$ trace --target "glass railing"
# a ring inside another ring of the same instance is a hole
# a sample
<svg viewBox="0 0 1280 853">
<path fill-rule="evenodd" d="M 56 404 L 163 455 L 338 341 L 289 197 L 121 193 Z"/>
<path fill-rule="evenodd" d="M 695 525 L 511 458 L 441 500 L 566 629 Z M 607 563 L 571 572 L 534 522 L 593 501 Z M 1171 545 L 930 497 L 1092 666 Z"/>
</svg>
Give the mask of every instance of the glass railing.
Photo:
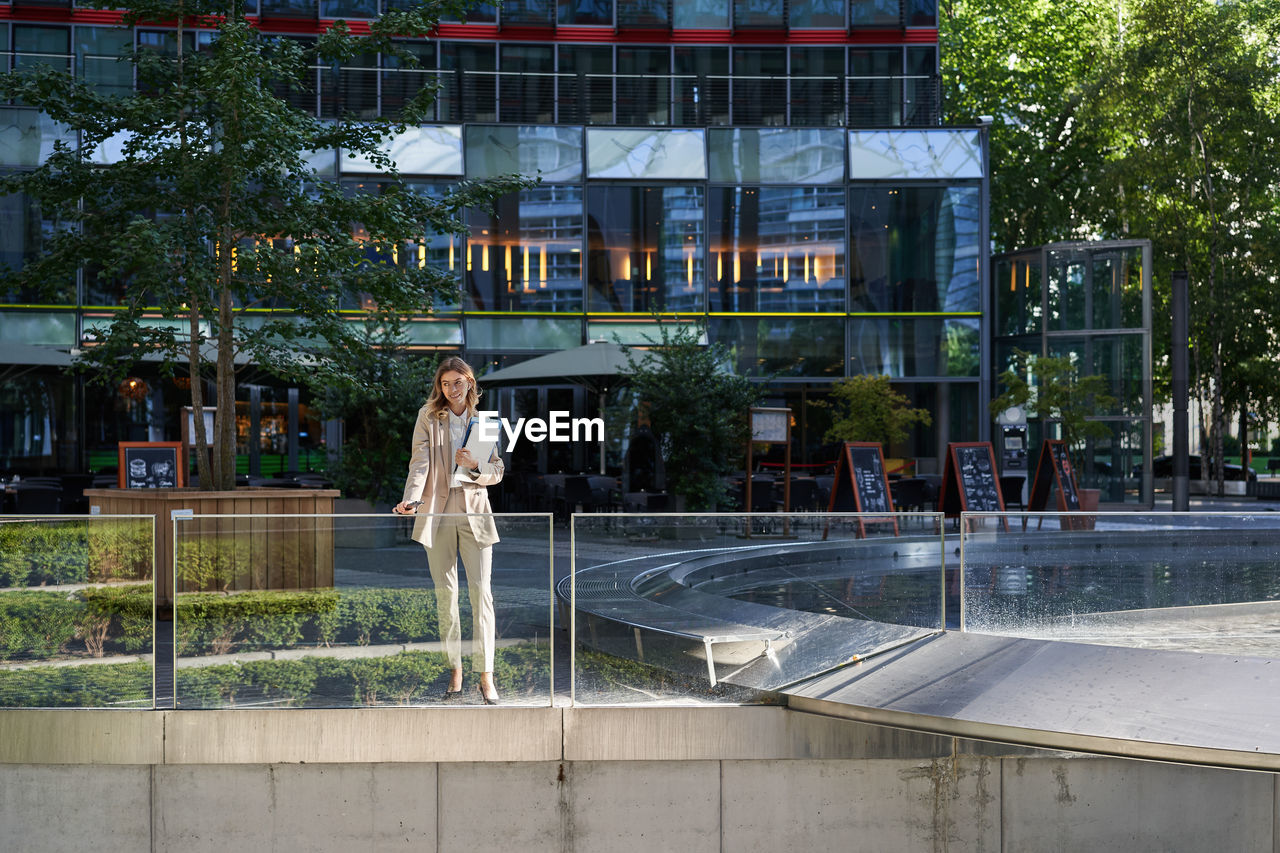
<svg viewBox="0 0 1280 853">
<path fill-rule="evenodd" d="M 492 644 L 475 644 L 473 633 L 487 634 L 471 593 L 481 600 L 486 592 L 480 576 L 471 586 L 464 561 L 452 581 L 442 567 L 440 586 L 434 585 L 425 548 L 412 538 L 415 519 L 388 515 L 204 515 L 174 518 L 175 631 L 175 708 L 349 707 L 481 704 L 476 672 L 489 668 L 503 705 L 548 706 L 553 697 L 551 515 L 496 515 L 488 516 L 435 516 L 447 538 L 449 525 L 464 524 L 484 532 L 484 521 L 491 519 L 500 540 L 493 546 L 489 588 L 493 603 Z M 444 699 L 453 666 L 464 669 L 464 692 Z"/>
<path fill-rule="evenodd" d="M 1021 637 L 1108 645 L 1280 658 L 1280 537 L 1280 513 L 1125 513 L 965 514 L 961 523 L 961 601 L 963 630 Z"/>
<path fill-rule="evenodd" d="M 784 686 L 941 629 L 946 623 L 943 575 L 944 542 L 942 516 L 929 513 L 880 514 L 581 514 L 571 517 L 571 571 L 557 584 L 557 597 L 571 631 L 572 693 L 574 704 L 695 703 L 768 703 Z"/>
<path fill-rule="evenodd" d="M 153 574 L 155 547 L 154 519 L 150 516 L 0 516 L 0 707 L 64 708 L 152 708 L 155 704 L 155 604 Z"/>
</svg>

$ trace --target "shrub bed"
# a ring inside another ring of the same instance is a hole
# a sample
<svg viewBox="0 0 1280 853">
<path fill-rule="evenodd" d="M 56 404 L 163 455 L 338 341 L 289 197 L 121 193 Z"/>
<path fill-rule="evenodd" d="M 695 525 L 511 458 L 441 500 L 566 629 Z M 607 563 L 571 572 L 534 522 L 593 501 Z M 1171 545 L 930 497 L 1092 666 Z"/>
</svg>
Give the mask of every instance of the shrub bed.
<svg viewBox="0 0 1280 853">
<path fill-rule="evenodd" d="M 152 590 L 149 583 L 123 586 L 91 587 L 68 593 L 36 590 L 15 591 L 0 593 L 0 660 L 11 661 L 39 660 L 62 656 L 87 655 L 101 657 L 108 653 L 146 653 L 151 647 Z"/>
</svg>

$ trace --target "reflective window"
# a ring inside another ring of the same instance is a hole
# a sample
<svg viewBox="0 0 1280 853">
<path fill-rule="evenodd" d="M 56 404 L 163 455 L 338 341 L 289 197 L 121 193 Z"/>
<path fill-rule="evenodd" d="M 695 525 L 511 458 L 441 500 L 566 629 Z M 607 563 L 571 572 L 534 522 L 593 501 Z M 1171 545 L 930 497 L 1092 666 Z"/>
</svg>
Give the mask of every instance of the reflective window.
<svg viewBox="0 0 1280 853">
<path fill-rule="evenodd" d="M 979 311 L 980 305 L 978 278 L 979 250 L 979 191 L 977 187 L 894 187 L 873 186 L 851 188 L 849 205 L 851 309 L 857 312 Z"/>
<path fill-rule="evenodd" d="M 1010 336 L 1037 333 L 1041 330 L 1042 301 L 1041 271 L 1038 255 L 1015 258 L 1002 258 L 994 263 L 996 316 L 995 321 L 995 334 L 999 336 Z"/>
<path fill-rule="evenodd" d="M 844 191 L 836 187 L 727 187 L 710 189 L 710 222 L 708 272 L 710 284 L 710 311 L 767 311 L 788 312 L 843 311 L 845 306 Z"/>
<path fill-rule="evenodd" d="M 504 25 L 511 25 L 520 24 L 553 26 L 556 19 L 556 0 L 506 0 L 501 5 L 501 20 Z"/>
<path fill-rule="evenodd" d="M 849 52 L 848 110 L 850 126 L 893 126 L 901 124 L 902 112 L 902 51 L 898 48 L 851 48 Z"/>
<path fill-rule="evenodd" d="M 755 28 L 780 29 L 784 27 L 786 22 L 784 4 L 783 0 L 734 0 L 734 29 Z"/>
<path fill-rule="evenodd" d="M 665 48 L 633 48 L 619 47 L 617 58 L 618 71 L 617 88 L 617 123 L 621 125 L 664 125 L 669 123 L 670 115 L 669 107 L 671 63 L 669 50 Z"/>
<path fill-rule="evenodd" d="M 468 215 L 469 237 L 466 257 L 467 307 L 475 310 L 578 311 L 583 310 L 581 257 L 582 247 L 582 189 L 577 186 L 544 185 L 499 198 L 493 211 L 471 209 Z"/>
<path fill-rule="evenodd" d="M 841 47 L 825 48 L 791 48 L 791 126 L 841 126 L 844 122 L 845 50 Z"/>
<path fill-rule="evenodd" d="M 473 44 L 458 42 L 442 42 L 440 48 L 441 88 L 436 101 L 440 120 L 454 122 L 497 121 L 497 84 L 495 48 L 493 44 Z"/>
<path fill-rule="evenodd" d="M 472 23 L 497 23 L 497 6 L 487 3 L 476 3 L 468 7 L 461 22 Z M 421 1 L 419 0 L 383 0 L 389 6 L 407 6 Z M 441 22 L 458 22 L 459 18 L 442 16 Z"/>
<path fill-rule="evenodd" d="M 849 22 L 851 27 L 898 27 L 900 22 L 900 0 L 850 0 L 849 15 Z"/>
<path fill-rule="evenodd" d="M 348 116 L 364 119 L 376 118 L 379 114 L 378 94 L 379 62 L 376 51 L 356 54 L 342 63 L 333 63 L 319 75 L 320 115 L 325 118 Z"/>
<path fill-rule="evenodd" d="M 669 28 L 671 21 L 668 8 L 668 0 L 625 0 L 617 6 L 617 25 L 622 26 L 662 28 Z"/>
<path fill-rule="evenodd" d="M 551 124 L 554 120 L 554 60 L 553 47 L 549 45 L 519 44 L 501 44 L 499 48 L 501 73 L 499 88 L 501 121 Z M 510 6 L 503 6 L 504 21 Z"/>
<path fill-rule="evenodd" d="M 279 17 L 317 17 L 317 0 L 260 0 L 262 15 L 268 17 L 274 16 Z"/>
<path fill-rule="evenodd" d="M 733 75 L 732 86 L 733 122 L 737 125 L 785 125 L 787 121 L 787 57 L 785 48 L 734 48 L 733 53 Z"/>
<path fill-rule="evenodd" d="M 700 186 L 638 187 L 637 186 L 589 186 L 587 202 L 587 260 L 588 311 L 704 311 L 704 189 Z"/>
<path fill-rule="evenodd" d="M 906 51 L 906 78 L 904 82 L 904 124 L 912 126 L 937 125 L 940 111 L 940 86 L 937 67 L 937 51 L 935 46 L 909 46 Z"/>
<path fill-rule="evenodd" d="M 133 90 L 133 72 L 131 63 L 118 61 L 120 57 L 129 55 L 133 45 L 133 33 L 129 29 L 114 27 L 93 27 L 77 26 L 75 30 L 75 47 L 78 66 L 77 73 L 87 82 L 94 85 L 100 94 L 121 96 L 131 94 Z"/>
<path fill-rule="evenodd" d="M 68 56 L 70 52 L 70 28 L 61 26 L 36 26 L 16 24 L 13 27 L 13 67 L 15 71 L 42 65 L 61 70 L 71 71 Z"/>
<path fill-rule="evenodd" d="M 887 375 L 894 377 L 975 377 L 979 375 L 980 353 L 980 326 L 978 318 L 945 318 L 855 317 L 850 319 L 850 375 Z"/>
<path fill-rule="evenodd" d="M 424 89 L 432 87 L 438 79 L 436 46 L 434 42 L 420 41 L 402 42 L 397 46 L 413 59 L 402 59 L 393 55 L 381 54 L 381 109 L 384 116 L 398 116 L 404 107 Z M 425 117 L 434 118 L 435 107 L 434 103 Z"/>
<path fill-rule="evenodd" d="M 597 124 L 613 124 L 613 47 L 607 46 L 560 45 L 558 49 L 559 73 L 557 77 L 558 121 L 562 123 Z"/>
<path fill-rule="evenodd" d="M 469 125 L 466 129 L 466 176 L 473 179 L 495 178 L 511 174 L 541 177 L 545 181 L 563 182 L 579 180 L 582 176 L 583 164 L 582 129 L 577 127 L 503 125 L 499 126 Z"/>
<path fill-rule="evenodd" d="M 582 320 L 577 318 L 504 318 L 468 317 L 465 322 L 467 348 L 470 353 L 476 350 L 503 351 L 518 350 L 562 350 L 582 345 Z"/>
<path fill-rule="evenodd" d="M 0 268 L 18 271 L 41 252 L 45 242 L 53 236 L 56 228 L 55 223 L 41 216 L 39 208 L 33 200 L 24 194 L 0 195 Z M 70 276 L 54 294 L 42 293 L 36 289 L 20 289 L 10 284 L 0 284 L 0 301 L 8 303 L 33 303 L 74 304 L 75 298 L 74 276 Z"/>
<path fill-rule="evenodd" d="M 673 124 L 678 126 L 730 125 L 729 106 L 729 51 L 727 47 L 688 47 L 676 46 L 673 50 L 675 79 L 674 83 Z"/>
<path fill-rule="evenodd" d="M 730 0 L 681 0 L 673 3 L 674 27 L 678 29 L 725 29 L 729 28 Z"/>
<path fill-rule="evenodd" d="M 378 14 L 378 0 L 320 0 L 320 17 L 325 18 L 375 18 Z"/>
<path fill-rule="evenodd" d="M 791 4 L 790 13 L 790 27 L 794 29 L 817 28 L 826 28 L 843 29 L 846 25 L 844 0 L 808 0 L 808 2 L 796 2 Z"/>
<path fill-rule="evenodd" d="M 587 26 L 611 26 L 613 22 L 613 0 L 557 0 L 558 6 L 558 23 L 564 25 Z"/>
<path fill-rule="evenodd" d="M 907 4 L 906 14 L 908 26 L 931 27 L 937 26 L 937 0 L 905 0 Z"/>
<path fill-rule="evenodd" d="M 680 180 L 703 180 L 707 177 L 705 143 L 705 131 L 697 129 L 661 130 L 599 129 L 587 129 L 589 176 L 597 178 L 628 179 L 637 178 Z"/>
<path fill-rule="evenodd" d="M 842 182 L 844 174 L 845 139 L 842 130 L 770 128 L 766 129 L 708 129 L 709 171 L 712 182 L 743 183 L 834 184 Z"/>
<path fill-rule="evenodd" d="M 844 318 L 781 318 L 777 317 L 725 318 L 712 317 L 710 321 L 710 340 L 727 345 L 734 355 L 738 373 L 751 376 L 812 377 L 838 377 L 843 375 L 844 331 Z"/>
</svg>

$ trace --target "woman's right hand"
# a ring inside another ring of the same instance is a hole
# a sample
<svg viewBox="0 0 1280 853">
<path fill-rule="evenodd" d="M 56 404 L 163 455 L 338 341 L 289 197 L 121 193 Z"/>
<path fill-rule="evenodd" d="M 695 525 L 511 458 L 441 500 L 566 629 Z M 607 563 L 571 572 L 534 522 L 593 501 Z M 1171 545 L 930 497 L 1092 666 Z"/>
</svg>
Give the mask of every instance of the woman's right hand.
<svg viewBox="0 0 1280 853">
<path fill-rule="evenodd" d="M 416 513 L 416 509 L 420 502 L 413 501 L 415 502 L 402 501 L 393 508 L 393 512 L 396 514 L 407 515 Z"/>
</svg>

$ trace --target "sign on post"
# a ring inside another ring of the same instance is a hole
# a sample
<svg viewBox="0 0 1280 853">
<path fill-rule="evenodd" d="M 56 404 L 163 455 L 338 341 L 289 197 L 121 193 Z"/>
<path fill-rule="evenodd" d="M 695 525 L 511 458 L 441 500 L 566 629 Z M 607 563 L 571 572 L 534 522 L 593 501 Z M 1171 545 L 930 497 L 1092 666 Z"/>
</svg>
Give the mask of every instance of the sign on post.
<svg viewBox="0 0 1280 853">
<path fill-rule="evenodd" d="M 181 442 L 119 442 L 118 447 L 118 487 L 123 488 L 182 488 L 185 484 L 185 470 L 181 464 L 183 448 Z"/>
</svg>

